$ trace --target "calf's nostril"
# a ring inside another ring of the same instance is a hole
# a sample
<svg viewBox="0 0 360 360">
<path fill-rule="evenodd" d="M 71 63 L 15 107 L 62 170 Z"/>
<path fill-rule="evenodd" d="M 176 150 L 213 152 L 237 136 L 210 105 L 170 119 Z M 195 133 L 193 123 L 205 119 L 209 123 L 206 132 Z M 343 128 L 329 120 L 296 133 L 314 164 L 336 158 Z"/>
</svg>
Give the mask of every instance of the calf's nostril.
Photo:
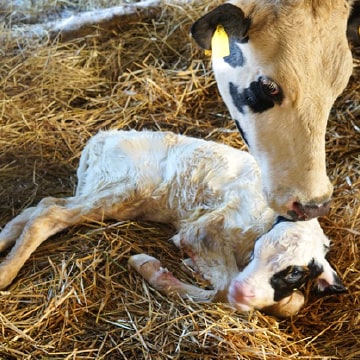
<svg viewBox="0 0 360 360">
<path fill-rule="evenodd" d="M 253 292 L 254 291 L 249 290 L 245 284 L 235 280 L 231 285 L 229 289 L 229 295 L 232 300 L 230 303 L 243 304 L 249 305 L 251 301 L 254 297 L 255 296 Z"/>
<path fill-rule="evenodd" d="M 294 220 L 297 221 L 302 220 L 306 220 L 326 215 L 329 212 L 330 208 L 330 201 L 327 201 L 322 204 L 306 204 L 304 205 L 299 202 L 294 202 L 292 205 L 291 210 L 288 211 L 288 215 Z"/>
</svg>

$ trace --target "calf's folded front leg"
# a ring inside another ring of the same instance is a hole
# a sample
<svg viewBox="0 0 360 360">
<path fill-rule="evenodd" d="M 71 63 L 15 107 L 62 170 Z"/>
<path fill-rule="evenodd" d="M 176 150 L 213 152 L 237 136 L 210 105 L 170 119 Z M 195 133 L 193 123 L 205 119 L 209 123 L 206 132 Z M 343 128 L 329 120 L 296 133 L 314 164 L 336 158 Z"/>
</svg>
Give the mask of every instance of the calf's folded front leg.
<svg viewBox="0 0 360 360">
<path fill-rule="evenodd" d="M 190 298 L 196 302 L 210 302 L 214 300 L 217 294 L 217 290 L 208 290 L 197 287 L 193 285 L 184 283 L 178 279 L 170 272 L 166 269 L 162 267 L 160 261 L 153 257 L 145 254 L 138 254 L 130 257 L 129 260 L 129 265 L 134 268 L 137 272 L 157 290 L 164 294 L 169 296 L 177 294 L 184 298 Z"/>
</svg>

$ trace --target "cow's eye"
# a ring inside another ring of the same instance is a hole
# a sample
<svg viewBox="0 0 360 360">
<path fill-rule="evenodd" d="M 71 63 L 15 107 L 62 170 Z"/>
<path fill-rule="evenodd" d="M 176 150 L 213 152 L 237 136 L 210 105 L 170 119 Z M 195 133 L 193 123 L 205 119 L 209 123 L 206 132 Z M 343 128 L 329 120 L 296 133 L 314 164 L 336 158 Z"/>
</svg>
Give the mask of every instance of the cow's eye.
<svg viewBox="0 0 360 360">
<path fill-rule="evenodd" d="M 276 82 L 269 78 L 265 77 L 260 77 L 259 81 L 260 81 L 264 93 L 270 96 L 276 96 L 280 94 L 280 91 L 281 93 L 280 87 Z"/>
</svg>

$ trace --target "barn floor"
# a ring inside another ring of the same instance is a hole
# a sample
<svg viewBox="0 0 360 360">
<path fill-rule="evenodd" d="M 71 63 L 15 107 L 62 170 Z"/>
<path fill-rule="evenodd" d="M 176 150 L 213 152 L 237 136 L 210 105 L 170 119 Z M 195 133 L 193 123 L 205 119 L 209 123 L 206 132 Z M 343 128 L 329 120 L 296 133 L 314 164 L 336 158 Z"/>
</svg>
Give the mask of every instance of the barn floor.
<svg viewBox="0 0 360 360">
<path fill-rule="evenodd" d="M 198 304 L 178 299 L 168 299 L 154 290 L 126 265 L 130 254 L 144 252 L 156 256 L 182 279 L 192 280 L 183 267 L 179 267 L 179 252 L 168 240 L 174 231 L 169 226 L 148 223 L 122 222 L 93 223 L 69 229 L 49 239 L 31 256 L 11 286 L 0 294 L 0 359 L 343 359 L 360 359 L 360 80 L 359 49 L 354 49 L 354 73 L 346 90 L 333 107 L 327 131 L 327 152 L 328 170 L 335 187 L 332 211 L 321 222 L 326 233 L 333 240 L 329 260 L 341 275 L 349 290 L 347 294 L 318 299 L 307 291 L 307 304 L 295 318 L 280 321 L 257 312 L 246 314 L 236 313 L 225 304 Z M 24 36 L 0 36 L 0 63 L 0 227 L 23 209 L 48 196 L 67 196 L 73 193 L 76 182 L 75 172 L 81 150 L 89 137 L 104 128 L 167 130 L 221 142 L 240 148 L 244 146 L 217 91 L 210 67 L 210 59 L 200 52 L 188 36 L 190 24 L 204 12 L 204 6 L 192 5 L 169 5 L 89 29 L 79 38 L 28 38 Z M 6 26 L 11 27 L 9 14 L 2 12 L 5 24 L 1 35 L 6 35 Z"/>
</svg>

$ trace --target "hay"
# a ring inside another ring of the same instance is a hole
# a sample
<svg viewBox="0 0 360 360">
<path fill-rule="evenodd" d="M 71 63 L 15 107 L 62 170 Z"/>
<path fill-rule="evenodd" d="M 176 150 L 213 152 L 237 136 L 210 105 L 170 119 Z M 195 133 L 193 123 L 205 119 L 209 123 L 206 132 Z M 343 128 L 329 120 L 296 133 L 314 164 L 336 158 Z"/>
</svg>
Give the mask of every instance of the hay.
<svg viewBox="0 0 360 360">
<path fill-rule="evenodd" d="M 0 295 L 0 358 L 5 359 L 315 359 L 360 359 L 360 276 L 359 253 L 360 225 L 360 106 L 359 63 L 357 59 L 354 74 L 346 90 L 336 103 L 331 114 L 327 136 L 327 155 L 329 172 L 335 187 L 333 206 L 330 215 L 322 220 L 325 232 L 334 240 L 329 258 L 348 286 L 349 294 L 318 299 L 308 294 L 307 306 L 294 319 L 279 321 L 256 312 L 249 314 L 236 313 L 224 304 L 197 304 L 179 299 L 168 299 L 152 289 L 136 274 L 128 270 L 127 261 L 130 254 L 144 252 L 157 257 L 182 279 L 191 279 L 184 268 L 179 267 L 179 252 L 168 240 L 174 230 L 164 225 L 131 222 L 113 223 L 93 223 L 69 229 L 45 242 L 27 262 L 14 283 Z M 210 69 L 209 61 L 191 42 L 188 36 L 189 25 L 204 11 L 203 5 L 164 6 L 151 17 L 115 24 L 104 29 L 96 28 L 86 37 L 66 42 L 22 39 L 8 40 L 1 50 L 0 87 L 1 110 L 0 131 L 0 222 L 2 226 L 23 208 L 36 203 L 44 196 L 64 196 L 72 194 L 76 183 L 75 172 L 81 150 L 89 137 L 102 128 L 169 130 L 226 143 L 239 148 L 243 145 L 219 95 Z"/>
</svg>

